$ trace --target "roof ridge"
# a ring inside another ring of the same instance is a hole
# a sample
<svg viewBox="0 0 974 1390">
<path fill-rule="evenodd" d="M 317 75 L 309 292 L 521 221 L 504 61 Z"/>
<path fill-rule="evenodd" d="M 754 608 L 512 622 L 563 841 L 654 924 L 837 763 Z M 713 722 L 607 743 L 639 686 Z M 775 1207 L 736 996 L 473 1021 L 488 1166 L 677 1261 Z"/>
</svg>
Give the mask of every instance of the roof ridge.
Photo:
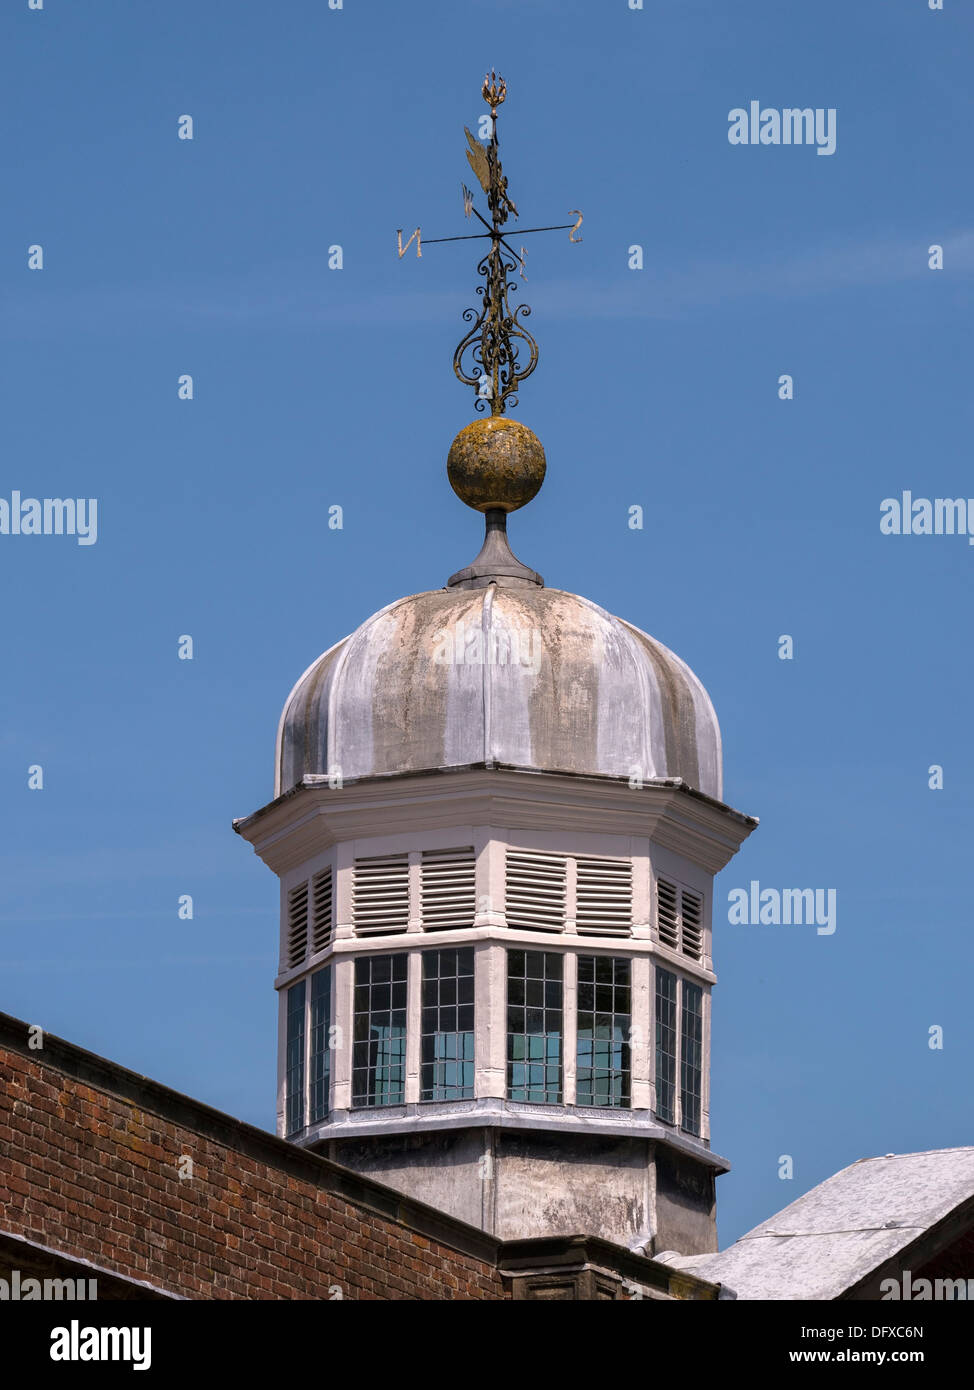
<svg viewBox="0 0 974 1390">
<path fill-rule="evenodd" d="M 926 1230 L 927 1226 L 893 1222 L 878 1226 L 873 1225 L 860 1227 L 840 1228 L 824 1231 L 807 1230 L 785 1231 L 754 1231 L 741 1236 L 735 1244 L 740 1244 L 746 1241 L 768 1238 L 786 1239 L 795 1238 L 802 1239 L 815 1236 L 830 1236 L 842 1234 L 857 1234 L 867 1232 Z"/>
<path fill-rule="evenodd" d="M 838 1171 L 843 1172 L 860 1164 L 881 1161 L 888 1159 L 902 1159 L 916 1157 L 960 1152 L 974 1154 L 974 1145 L 958 1145 L 926 1150 L 912 1151 L 904 1153 L 893 1153 L 865 1156 L 855 1161 L 846 1168 Z"/>
</svg>

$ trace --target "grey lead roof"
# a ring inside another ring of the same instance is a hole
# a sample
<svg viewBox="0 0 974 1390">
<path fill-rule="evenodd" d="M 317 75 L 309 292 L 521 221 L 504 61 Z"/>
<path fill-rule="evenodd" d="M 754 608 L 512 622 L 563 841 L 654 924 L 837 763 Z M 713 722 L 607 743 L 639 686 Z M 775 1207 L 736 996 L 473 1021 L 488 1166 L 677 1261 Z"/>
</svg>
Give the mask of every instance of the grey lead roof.
<svg viewBox="0 0 974 1390">
<path fill-rule="evenodd" d="M 666 1252 L 654 1258 L 728 1287 L 739 1299 L 790 1300 L 833 1300 L 843 1295 L 974 1194 L 974 1146 L 862 1159 L 827 1179 L 720 1253 L 692 1256 Z"/>
<path fill-rule="evenodd" d="M 489 588 L 433 590 L 401 599 L 373 615 L 356 631 L 318 658 L 299 680 L 285 706 L 278 733 L 275 796 L 292 788 L 306 775 L 339 772 L 345 779 L 496 762 L 535 769 L 643 778 L 680 777 L 698 791 L 722 800 L 722 762 L 719 726 L 708 695 L 692 671 L 664 645 L 585 598 L 550 588 Z"/>
</svg>

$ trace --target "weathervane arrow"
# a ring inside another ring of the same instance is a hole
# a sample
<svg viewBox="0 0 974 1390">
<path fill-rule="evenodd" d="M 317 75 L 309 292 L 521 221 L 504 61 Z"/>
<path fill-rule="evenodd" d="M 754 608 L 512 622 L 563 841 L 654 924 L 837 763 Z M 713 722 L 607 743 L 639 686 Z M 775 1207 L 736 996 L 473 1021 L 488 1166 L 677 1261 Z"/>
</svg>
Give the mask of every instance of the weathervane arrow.
<svg viewBox="0 0 974 1390">
<path fill-rule="evenodd" d="M 496 115 L 507 94 L 506 82 L 492 71 L 483 82 L 482 94 L 491 112 L 491 136 L 486 146 L 464 126 L 468 147 L 465 157 L 486 196 L 490 222 L 476 208 L 472 191 L 462 184 L 464 216 L 475 216 L 487 230 L 479 233 L 426 240 L 426 245 L 473 239 L 490 239 L 490 248 L 477 264 L 484 283 L 476 289 L 481 298 L 480 309 L 468 308 L 461 315 L 472 326 L 454 353 L 454 371 L 460 381 L 477 389 L 476 409 L 483 412 L 489 402 L 492 415 L 503 415 L 508 407 L 517 405 L 519 384 L 533 372 L 538 362 L 538 344 L 522 322 L 532 313 L 527 304 L 512 308 L 508 298 L 518 286 L 507 278 L 516 272 L 524 279 L 525 248 L 515 251 L 501 231 L 510 216 L 519 217 L 500 163 Z M 522 229 L 520 236 L 555 230 L 569 230 L 569 239 L 576 244 L 583 239 L 574 235 L 582 223 L 582 214 L 574 208 L 575 223 Z M 402 229 L 397 230 L 398 255 L 401 260 L 414 240 L 421 259 L 423 240 L 419 226 L 403 246 Z M 520 361 L 521 348 L 527 351 L 527 361 Z"/>
</svg>

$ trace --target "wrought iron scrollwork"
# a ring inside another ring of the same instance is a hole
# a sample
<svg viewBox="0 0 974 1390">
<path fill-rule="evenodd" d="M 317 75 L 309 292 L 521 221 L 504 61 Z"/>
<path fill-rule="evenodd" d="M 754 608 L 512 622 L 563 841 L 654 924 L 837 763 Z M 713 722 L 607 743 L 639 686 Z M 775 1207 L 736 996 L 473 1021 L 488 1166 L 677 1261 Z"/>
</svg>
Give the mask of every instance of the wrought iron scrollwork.
<svg viewBox="0 0 974 1390">
<path fill-rule="evenodd" d="M 478 273 L 485 281 L 476 291 L 481 298 L 480 311 L 469 306 L 462 315 L 464 322 L 473 324 L 454 352 L 454 371 L 460 382 L 477 389 L 476 409 L 481 413 L 489 407 L 493 415 L 503 415 L 508 407 L 517 405 L 519 385 L 536 369 L 539 355 L 538 344 L 523 322 L 532 312 L 527 303 L 512 307 L 510 297 L 519 287 L 506 278 L 518 268 L 515 258 L 501 249 L 500 238 L 495 238 L 490 250 L 478 264 Z M 526 360 L 521 354 L 526 349 Z"/>
<path fill-rule="evenodd" d="M 484 230 L 469 235 L 421 239 L 420 227 L 403 247 L 401 228 L 397 233 L 397 249 L 400 260 L 415 238 L 418 258 L 423 245 L 488 238 L 491 247 L 478 263 L 480 307 L 469 307 L 462 314 L 463 321 L 471 326 L 454 353 L 454 374 L 462 383 L 475 389 L 477 411 L 484 412 L 489 406 L 492 415 L 503 415 L 508 407 L 517 405 L 519 385 L 537 368 L 539 346 L 524 322 L 532 312 L 526 303 L 512 307 L 510 298 L 519 287 L 507 277 L 518 273 L 524 278 L 524 247 L 519 256 L 505 236 L 505 223 L 519 215 L 500 162 L 497 128 L 498 108 L 506 101 L 507 87 L 503 79 L 492 70 L 483 82 L 482 95 L 490 109 L 490 135 L 476 135 L 466 126 L 467 160 L 487 198 L 489 222 L 474 205 L 474 194 L 463 184 L 463 205 L 466 218 L 475 217 Z M 577 212 L 578 222 L 520 229 L 518 236 L 567 229 L 571 241 L 583 218 Z"/>
</svg>

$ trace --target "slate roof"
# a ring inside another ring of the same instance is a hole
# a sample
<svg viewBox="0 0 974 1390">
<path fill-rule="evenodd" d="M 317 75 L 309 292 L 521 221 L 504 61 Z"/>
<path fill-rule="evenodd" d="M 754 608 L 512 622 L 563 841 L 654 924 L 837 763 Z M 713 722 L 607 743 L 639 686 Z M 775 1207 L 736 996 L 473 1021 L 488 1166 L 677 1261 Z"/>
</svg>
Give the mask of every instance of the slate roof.
<svg viewBox="0 0 974 1390">
<path fill-rule="evenodd" d="M 862 1159 L 837 1173 L 720 1252 L 690 1257 L 666 1251 L 654 1258 L 722 1285 L 740 1300 L 832 1300 L 840 1297 L 974 1195 L 974 1146 Z"/>
</svg>

